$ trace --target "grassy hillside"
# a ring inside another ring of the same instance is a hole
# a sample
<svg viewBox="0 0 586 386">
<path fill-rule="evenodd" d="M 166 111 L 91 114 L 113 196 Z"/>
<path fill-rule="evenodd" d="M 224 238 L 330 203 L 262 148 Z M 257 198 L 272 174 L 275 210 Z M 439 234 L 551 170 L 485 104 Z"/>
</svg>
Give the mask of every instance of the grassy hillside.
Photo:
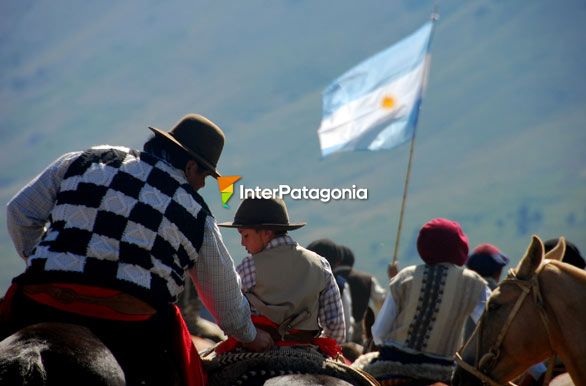
<svg viewBox="0 0 586 386">
<path fill-rule="evenodd" d="M 141 145 L 147 135 L 147 125 L 170 128 L 184 112 L 202 112 L 225 128 L 228 140 L 219 168 L 226 175 L 243 175 L 242 183 L 248 186 L 349 187 L 353 184 L 369 189 L 369 201 L 320 203 L 288 200 L 291 218 L 310 223 L 294 234 L 303 245 L 319 237 L 329 237 L 355 249 L 359 268 L 373 272 L 384 281 L 384 269 L 393 250 L 409 146 L 384 152 L 344 153 L 320 160 L 316 131 L 321 118 L 321 91 L 329 82 L 358 62 L 406 36 L 424 23 L 432 8 L 428 1 L 387 2 L 380 0 L 326 2 L 253 0 L 245 2 L 178 1 L 160 3 L 119 2 L 76 3 L 57 1 L 46 3 L 10 0 L 0 4 L 0 129 L 1 146 L 0 201 L 4 205 L 16 191 L 59 154 L 99 143 Z M 579 0 L 549 1 L 501 1 L 443 2 L 433 43 L 430 81 L 418 127 L 415 157 L 399 257 L 402 266 L 418 261 L 414 243 L 419 227 L 431 217 L 449 217 L 461 222 L 473 245 L 492 241 L 515 259 L 522 254 L 533 232 L 548 238 L 563 234 L 586 250 L 586 109 L 586 80 L 583 74 L 586 5 Z M 23 268 L 5 231 L 0 236 L 0 290 Z M 216 183 L 211 179 L 203 193 L 219 221 L 232 219 L 237 204 L 235 198 L 229 211 L 220 207 Z M 243 254 L 235 230 L 223 234 L 237 262 Z"/>
</svg>

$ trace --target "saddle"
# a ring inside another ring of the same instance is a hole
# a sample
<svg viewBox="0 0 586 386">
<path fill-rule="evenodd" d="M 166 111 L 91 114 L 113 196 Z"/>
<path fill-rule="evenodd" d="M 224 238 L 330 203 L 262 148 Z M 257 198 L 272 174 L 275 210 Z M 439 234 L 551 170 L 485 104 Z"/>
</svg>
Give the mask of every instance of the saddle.
<svg viewBox="0 0 586 386">
<path fill-rule="evenodd" d="M 325 337 L 317 337 L 319 331 L 296 330 L 291 327 L 287 320 L 281 324 L 277 324 L 266 317 L 261 315 L 252 315 L 251 318 L 254 325 L 258 328 L 267 331 L 272 337 L 276 345 L 281 347 L 294 346 L 307 346 L 311 345 L 318 348 L 323 355 L 333 358 L 339 358 L 342 354 L 342 350 L 334 339 Z M 216 354 L 222 354 L 233 352 L 239 348 L 240 344 L 235 338 L 231 337 L 212 348 Z"/>
<path fill-rule="evenodd" d="M 355 368 L 369 373 L 382 385 L 391 386 L 408 385 L 412 386 L 433 384 L 439 382 L 449 384 L 454 367 L 445 365 L 430 363 L 405 363 L 397 361 L 381 360 L 379 352 L 372 352 L 363 355 L 356 360 L 351 366 Z"/>
<path fill-rule="evenodd" d="M 277 347 L 262 353 L 245 352 L 240 350 L 216 356 L 214 354 L 202 357 L 203 366 L 208 375 L 209 386 L 242 385 L 262 385 L 266 380 L 278 376 L 293 374 L 303 374 L 328 375 L 345 381 L 358 386 L 369 386 L 380 385 L 377 381 L 364 371 L 357 369 L 331 358 L 327 358 L 313 346 L 292 346 L 288 347 Z"/>
</svg>

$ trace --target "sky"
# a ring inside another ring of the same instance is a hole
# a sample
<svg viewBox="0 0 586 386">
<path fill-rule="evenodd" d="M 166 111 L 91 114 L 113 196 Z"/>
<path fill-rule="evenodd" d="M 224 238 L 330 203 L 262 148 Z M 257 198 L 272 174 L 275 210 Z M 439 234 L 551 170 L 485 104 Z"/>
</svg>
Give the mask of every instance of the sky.
<svg viewBox="0 0 586 386">
<path fill-rule="evenodd" d="M 351 67 L 416 30 L 429 18 L 433 2 L 418 0 L 389 2 L 380 0 L 326 2 L 305 0 L 195 1 L 125 1 L 76 2 L 61 0 L 46 2 L 6 0 L 0 6 L 0 201 L 4 206 L 15 193 L 60 154 L 103 143 L 140 147 L 148 135 L 148 125 L 168 130 L 184 113 L 195 112 L 208 116 L 223 128 L 228 138 L 220 164 L 222 174 L 243 176 L 241 184 L 259 186 L 361 187 L 369 189 L 368 201 L 319 203 L 288 200 L 291 218 L 309 223 L 294 235 L 304 246 L 316 238 L 329 237 L 354 249 L 359 267 L 386 281 L 384 271 L 394 249 L 409 146 L 384 152 L 343 154 L 321 159 L 316 133 L 321 117 L 321 93 L 328 84 Z M 471 247 L 484 241 L 497 244 L 517 261 L 535 232 L 546 239 L 564 234 L 582 249 L 586 248 L 586 129 L 586 82 L 583 75 L 586 4 L 582 1 L 479 1 L 471 2 L 439 1 L 440 18 L 433 41 L 430 81 L 418 127 L 414 164 L 399 250 L 401 265 L 417 262 L 415 243 L 418 230 L 427 219 L 443 216 L 460 221 L 469 236 Z M 0 288 L 7 288 L 10 278 L 24 270 L 5 230 L 0 237 Z M 202 192 L 219 222 L 231 220 L 238 203 L 233 197 L 230 209 L 222 209 L 217 184 L 210 179 Z M 236 234 L 227 230 L 223 236 L 236 263 L 244 256 Z"/>
</svg>

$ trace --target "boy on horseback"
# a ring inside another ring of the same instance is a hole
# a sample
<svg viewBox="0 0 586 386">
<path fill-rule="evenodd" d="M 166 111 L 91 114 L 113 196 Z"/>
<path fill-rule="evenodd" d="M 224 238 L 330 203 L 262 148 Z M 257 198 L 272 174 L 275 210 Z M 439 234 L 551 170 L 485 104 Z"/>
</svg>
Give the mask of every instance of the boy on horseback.
<svg viewBox="0 0 586 386">
<path fill-rule="evenodd" d="M 241 281 L 242 291 L 250 303 L 254 321 L 257 327 L 267 330 L 278 345 L 287 345 L 292 342 L 301 344 L 310 343 L 316 344 L 327 354 L 334 357 L 340 352 L 336 342 L 343 343 L 345 338 L 345 325 L 342 302 L 338 288 L 330 266 L 326 259 L 302 247 L 289 236 L 287 231 L 301 228 L 306 223 L 290 224 L 285 202 L 281 199 L 248 198 L 243 201 L 237 211 L 233 222 L 220 223 L 219 226 L 237 228 L 241 236 L 241 243 L 249 254 L 237 268 Z"/>
<path fill-rule="evenodd" d="M 373 340 L 380 349 L 380 353 L 378 366 L 385 369 L 384 373 L 416 378 L 423 378 L 448 382 L 454 362 L 453 355 L 462 344 L 463 328 L 466 320 L 470 315 L 477 322 L 490 295 L 490 291 L 485 281 L 476 273 L 462 267 L 468 258 L 468 239 L 457 222 L 441 218 L 437 218 L 428 222 L 421 228 L 417 240 L 417 249 L 424 263 L 416 266 L 406 267 L 391 279 L 389 287 L 390 291 L 372 327 Z"/>
<path fill-rule="evenodd" d="M 67 322 L 86 326 L 108 346 L 124 370 L 128 385 L 170 385 L 175 377 L 183 384 L 193 385 L 205 383 L 205 378 L 184 322 L 173 303 L 183 290 L 185 273 L 190 275 L 204 303 L 223 329 L 253 351 L 265 350 L 273 345 L 270 335 L 251 324 L 248 304 L 240 291 L 233 261 L 224 245 L 216 223 L 198 190 L 204 187 L 206 176 L 219 177 L 216 167 L 224 145 L 224 132 L 214 123 L 200 115 L 190 114 L 182 118 L 170 132 L 152 128 L 154 135 L 144 145 L 143 151 L 105 145 L 63 155 L 19 192 L 8 204 L 8 229 L 17 250 L 27 264 L 26 272 L 14 279 L 0 310 L 0 333 L 3 337 L 31 324 L 50 321 Z"/>
</svg>

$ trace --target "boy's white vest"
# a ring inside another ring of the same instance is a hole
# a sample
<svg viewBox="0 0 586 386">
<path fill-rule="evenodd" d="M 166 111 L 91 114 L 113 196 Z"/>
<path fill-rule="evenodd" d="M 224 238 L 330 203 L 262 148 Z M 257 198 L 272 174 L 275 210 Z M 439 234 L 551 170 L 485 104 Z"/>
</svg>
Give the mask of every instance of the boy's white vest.
<svg viewBox="0 0 586 386">
<path fill-rule="evenodd" d="M 292 327 L 296 329 L 307 330 L 319 330 L 318 318 L 319 302 L 319 295 L 326 287 L 326 277 L 320 256 L 298 245 L 284 245 L 262 251 L 253 256 L 256 272 L 256 285 L 249 294 L 244 293 L 257 311 L 279 325 L 289 317 L 302 313 L 306 314 L 302 321 Z M 258 300 L 262 301 L 262 306 L 255 304 Z"/>
</svg>

